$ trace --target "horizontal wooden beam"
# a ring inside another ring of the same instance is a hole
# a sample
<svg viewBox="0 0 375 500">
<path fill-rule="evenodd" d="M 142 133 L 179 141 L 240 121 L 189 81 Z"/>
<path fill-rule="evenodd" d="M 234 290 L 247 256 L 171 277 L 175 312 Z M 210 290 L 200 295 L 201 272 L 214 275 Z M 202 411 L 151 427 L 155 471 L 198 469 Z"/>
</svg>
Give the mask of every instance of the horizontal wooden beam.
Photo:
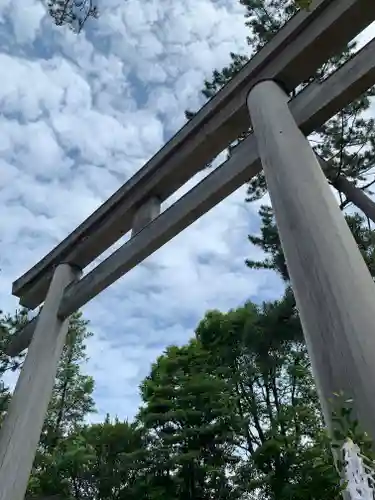
<svg viewBox="0 0 375 500">
<path fill-rule="evenodd" d="M 259 172 L 261 167 L 254 138 L 251 134 L 234 149 L 230 158 L 185 195 L 143 229 L 87 275 L 66 290 L 59 313 L 64 317 L 72 313 L 160 247 Z M 291 111 L 302 131 L 307 135 L 364 92 L 375 83 L 375 39 L 366 45 L 351 59 L 322 83 L 313 83 L 290 102 Z M 19 348 L 30 338 L 30 332 L 26 333 L 22 331 L 17 335 L 24 337 L 20 340 L 15 336 L 7 352 L 15 355 L 20 352 Z"/>
<path fill-rule="evenodd" d="M 5 353 L 9 356 L 15 357 L 23 351 L 28 347 L 30 343 L 35 329 L 38 315 L 31 320 L 20 330 L 16 332 L 11 338 L 9 344 L 5 348 Z"/>
<path fill-rule="evenodd" d="M 127 232 L 131 229 L 132 220 L 135 212 L 145 199 L 155 195 L 163 202 L 227 146 L 233 140 L 249 126 L 248 114 L 246 110 L 245 98 L 248 91 L 258 79 L 273 78 L 282 82 L 290 91 L 307 78 L 330 56 L 341 51 L 348 42 L 373 21 L 375 14 L 372 0 L 315 0 L 309 12 L 302 11 L 295 15 L 259 53 L 213 98 L 139 171 L 128 181 L 107 201 L 37 264 L 13 283 L 13 294 L 19 297 L 21 304 L 32 309 L 36 307 L 43 301 L 55 266 L 61 262 L 70 262 L 84 268 Z"/>
<path fill-rule="evenodd" d="M 85 276 L 73 287 L 68 287 L 65 292 L 59 312 L 60 317 L 66 317 L 89 301 L 142 261 L 209 210 L 260 171 L 261 167 L 258 156 L 254 137 L 251 135 L 239 146 L 235 150 L 231 159 L 219 167 L 202 181 L 111 255 Z"/>
</svg>

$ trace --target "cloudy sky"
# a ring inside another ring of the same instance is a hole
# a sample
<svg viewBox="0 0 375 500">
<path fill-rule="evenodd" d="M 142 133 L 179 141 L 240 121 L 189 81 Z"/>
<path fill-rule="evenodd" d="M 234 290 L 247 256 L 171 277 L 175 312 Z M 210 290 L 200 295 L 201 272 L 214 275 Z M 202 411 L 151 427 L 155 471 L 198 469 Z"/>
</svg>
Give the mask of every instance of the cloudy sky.
<svg viewBox="0 0 375 500">
<path fill-rule="evenodd" d="M 199 91 L 205 78 L 228 62 L 230 51 L 248 52 L 242 7 L 237 2 L 226 0 L 106 0 L 99 21 L 91 21 L 78 37 L 67 29 L 54 27 L 40 0 L 0 0 L 0 207 L 1 270 L 0 281 L 1 308 L 11 313 L 18 305 L 11 293 L 11 284 L 81 222 L 154 154 L 184 122 L 184 109 L 197 109 L 202 102 Z M 121 418 L 133 417 L 139 404 L 138 386 L 151 364 L 168 344 L 186 342 L 207 309 L 217 308 L 224 310 L 240 305 L 246 300 L 262 301 L 279 296 L 282 289 L 278 279 L 270 273 L 248 270 L 244 265 L 245 257 L 257 257 L 257 251 L 247 243 L 247 234 L 258 230 L 257 208 L 244 203 L 245 190 L 241 189 L 90 303 L 84 310 L 94 335 L 87 344 L 90 360 L 85 368 L 96 380 L 95 396 L 100 420 L 106 412 Z M 174 200 L 198 181 L 198 176 L 175 195 Z"/>
</svg>

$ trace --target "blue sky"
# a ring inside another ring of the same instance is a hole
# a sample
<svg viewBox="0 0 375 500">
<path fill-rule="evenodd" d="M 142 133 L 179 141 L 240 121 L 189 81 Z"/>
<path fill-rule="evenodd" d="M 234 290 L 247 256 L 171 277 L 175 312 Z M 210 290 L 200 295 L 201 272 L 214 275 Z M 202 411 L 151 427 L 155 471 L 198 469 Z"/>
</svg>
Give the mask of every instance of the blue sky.
<svg viewBox="0 0 375 500">
<path fill-rule="evenodd" d="M 204 79 L 228 62 L 230 51 L 248 53 L 242 7 L 235 1 L 187 0 L 180 2 L 169 0 L 107 0 L 101 7 L 101 19 L 89 22 L 78 37 L 66 28 L 54 27 L 40 0 L 0 0 L 0 207 L 1 268 L 0 281 L 1 309 L 12 313 L 18 302 L 11 295 L 11 284 L 82 221 L 153 155 L 184 122 L 184 109 L 198 109 L 202 101 L 199 93 Z M 245 192 L 242 188 L 90 303 L 84 310 L 94 335 L 87 344 L 90 360 L 84 368 L 96 381 L 95 397 L 98 410 L 95 420 L 101 419 L 108 412 L 121 418 L 133 417 L 139 405 L 138 386 L 157 356 L 171 343 L 183 344 L 192 336 L 196 325 L 208 309 L 227 310 L 249 300 L 261 301 L 279 296 L 282 288 L 278 279 L 271 273 L 248 270 L 244 264 L 245 257 L 257 258 L 260 253 L 247 242 L 247 234 L 258 230 L 257 206 L 244 204 Z M 194 178 L 167 202 L 166 207 L 198 181 L 205 173 Z"/>
<path fill-rule="evenodd" d="M 199 91 L 205 78 L 228 62 L 230 51 L 248 52 L 242 7 L 236 2 L 201 0 L 190 0 L 180 3 L 169 0 L 108 0 L 102 8 L 100 20 L 89 22 L 79 36 L 53 25 L 40 0 L 1 0 L 0 5 L 0 66 L 2 70 L 0 89 L 0 233 L 2 248 L 0 259 L 1 308 L 11 313 L 18 305 L 11 293 L 11 284 L 82 221 L 153 155 L 184 122 L 184 109 L 198 109 L 202 102 Z M 88 343 L 89 362 L 84 368 L 96 381 L 95 397 L 98 409 L 95 421 L 107 412 L 125 419 L 133 416 L 139 404 L 138 386 L 157 356 L 171 343 L 181 344 L 187 341 L 207 309 L 218 308 L 225 311 L 250 299 L 258 301 L 279 295 L 280 287 L 276 278 L 267 273 L 248 271 L 243 260 L 257 252 L 247 243 L 247 233 L 258 229 L 256 207 L 244 204 L 245 190 L 241 189 L 90 303 L 84 310 L 94 335 Z M 165 204 L 170 204 L 206 174 L 193 179 Z"/>
</svg>

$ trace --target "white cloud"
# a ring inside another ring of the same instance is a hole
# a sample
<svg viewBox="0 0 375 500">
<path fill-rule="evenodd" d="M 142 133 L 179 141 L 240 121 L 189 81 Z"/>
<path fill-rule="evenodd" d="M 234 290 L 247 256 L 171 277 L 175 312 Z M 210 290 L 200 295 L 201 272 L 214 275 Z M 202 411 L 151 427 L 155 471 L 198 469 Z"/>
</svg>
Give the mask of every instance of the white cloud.
<svg viewBox="0 0 375 500">
<path fill-rule="evenodd" d="M 184 121 L 184 109 L 197 109 L 202 101 L 199 91 L 205 78 L 229 61 L 229 51 L 247 51 L 242 8 L 236 2 L 201 0 L 186 0 L 183 4 L 168 0 L 110 0 L 103 4 L 101 19 L 90 22 L 78 38 L 66 28 L 54 27 L 37 0 L 3 0 L 0 4 L 0 22 L 7 39 L 0 54 L 2 73 L 0 89 L 0 173 L 1 307 L 10 311 L 18 303 L 11 296 L 11 283 L 38 260 L 96 208 L 160 148 Z M 257 229 L 255 207 L 245 206 L 243 189 L 234 194 L 92 302 L 84 309 L 94 335 L 87 348 L 91 358 L 86 369 L 96 378 L 96 395 L 100 419 L 106 411 L 124 417 L 133 415 L 139 403 L 138 385 L 157 356 L 171 343 L 184 343 L 193 333 L 195 326 L 208 308 L 226 309 L 237 306 L 248 298 L 259 299 L 278 295 L 280 283 L 269 273 L 251 272 L 244 267 L 244 259 L 253 251 L 247 242 L 247 233 Z M 204 172 L 181 189 L 167 204 L 173 201 L 208 172 Z"/>
<path fill-rule="evenodd" d="M 41 2 L 36 2 L 33 0 L 15 0 L 9 10 L 9 19 L 12 24 L 12 26 L 17 43 L 21 45 L 33 42 L 40 28 L 40 24 L 45 12 Z M 6 0 L 2 8 L 7 8 Z"/>
</svg>

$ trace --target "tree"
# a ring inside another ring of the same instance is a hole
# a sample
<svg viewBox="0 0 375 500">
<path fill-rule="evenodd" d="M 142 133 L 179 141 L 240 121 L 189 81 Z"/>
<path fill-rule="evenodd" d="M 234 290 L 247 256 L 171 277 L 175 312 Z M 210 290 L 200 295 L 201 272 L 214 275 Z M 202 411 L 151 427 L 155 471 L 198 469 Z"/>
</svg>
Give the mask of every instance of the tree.
<svg viewBox="0 0 375 500">
<path fill-rule="evenodd" d="M 153 459 L 149 472 L 149 487 L 153 497 L 187 500 L 236 499 L 237 495 L 231 484 L 230 475 L 239 458 L 233 454 L 234 446 L 233 438 L 237 420 L 235 414 L 235 401 L 229 390 L 227 382 L 216 375 L 215 370 L 206 364 L 207 353 L 195 339 L 182 347 L 171 346 L 157 361 L 153 366 L 150 374 L 141 385 L 141 392 L 143 403 L 138 419 L 148 432 L 151 438 L 149 450 Z"/>
<path fill-rule="evenodd" d="M 211 366 L 215 366 L 219 377 L 226 380 L 236 401 L 236 414 L 242 423 L 241 429 L 236 436 L 237 445 L 241 452 L 242 459 L 236 471 L 236 486 L 245 499 L 252 492 L 258 499 L 277 500 L 292 499 L 303 500 L 321 498 L 337 499 L 340 493 L 339 477 L 336 471 L 324 427 L 299 319 L 291 296 L 287 294 L 282 300 L 260 306 L 249 303 L 243 307 L 225 314 L 215 311 L 209 312 L 197 328 L 196 335 L 208 354 L 205 362 L 206 370 Z"/>
<path fill-rule="evenodd" d="M 144 497 L 142 487 L 143 461 L 145 453 L 143 431 L 133 423 L 116 421 L 112 422 L 108 416 L 103 423 L 99 424 L 86 425 L 69 433 L 60 440 L 54 453 L 46 458 L 44 473 L 37 478 L 31 478 L 31 488 L 34 494 L 63 494 L 65 499 L 86 500 L 98 499 L 103 500 L 137 500 Z"/>
<path fill-rule="evenodd" d="M 27 309 L 23 308 L 19 310 L 16 310 L 14 314 L 5 314 L 0 309 L 0 379 L 8 371 L 15 371 L 21 367 L 24 357 L 23 353 L 15 357 L 11 357 L 6 354 L 6 348 L 12 337 L 19 330 L 29 321 L 28 313 Z"/>
<path fill-rule="evenodd" d="M 60 474 L 61 465 L 77 456 L 85 455 L 82 451 L 82 443 L 79 432 L 83 425 L 87 416 L 95 411 L 93 396 L 94 383 L 93 378 L 81 372 L 81 364 L 87 360 L 85 342 L 91 335 L 87 328 L 88 322 L 83 319 L 80 312 L 71 315 L 67 337 L 59 364 L 54 387 L 44 424 L 30 482 L 30 493 L 55 494 L 70 489 Z"/>
<path fill-rule="evenodd" d="M 320 498 L 338 499 L 341 487 L 324 427 L 299 320 L 292 296 L 287 293 L 281 300 L 260 305 L 250 303 L 227 313 L 211 310 L 197 326 L 194 339 L 182 347 L 171 346 L 156 362 L 141 386 L 142 404 L 136 421 L 132 423 L 106 420 L 102 424 L 86 425 L 70 425 L 69 420 L 53 447 L 42 444 L 40 455 L 30 482 L 30 493 L 52 495 L 58 493 L 67 499 L 86 500 L 96 498 L 102 500 L 190 500 L 198 498 L 202 500 L 245 500 L 251 498 L 262 500 L 313 500 Z"/>
<path fill-rule="evenodd" d="M 21 329 L 28 320 L 28 315 L 26 309 L 15 310 L 15 315 L 5 314 L 0 310 L 0 426 L 6 412 L 7 406 L 11 396 L 9 389 L 4 381 L 4 375 L 8 372 L 16 372 L 22 365 L 25 354 L 21 354 L 13 358 L 6 354 L 6 347 L 17 330 Z"/>
<path fill-rule="evenodd" d="M 310 500 L 323 497 L 333 500 L 340 496 L 340 481 L 333 459 L 324 426 L 299 319 L 292 296 L 288 292 L 281 300 L 257 306 L 251 303 L 227 313 L 210 311 L 197 327 L 195 338 L 183 347 L 171 346 L 157 361 L 141 387 L 143 403 L 138 419 L 149 435 L 147 476 L 148 492 L 152 492 L 152 498 L 188 500 L 195 498 L 206 499 L 238 499 L 255 498 L 267 500 Z"/>
<path fill-rule="evenodd" d="M 81 369 L 82 362 L 87 361 L 85 341 L 92 335 L 87 329 L 88 322 L 83 320 L 81 312 L 71 315 L 67 337 L 57 371 L 56 379 L 42 434 L 42 442 L 47 448 L 54 447 L 61 436 L 66 435 L 84 422 L 86 416 L 96 410 L 92 395 L 94 387 L 94 381 L 92 377 L 82 374 Z"/>
<path fill-rule="evenodd" d="M 87 444 L 92 448 L 94 459 L 90 468 L 82 478 L 90 486 L 87 490 L 87 498 L 99 498 L 105 500 L 127 500 L 144 498 L 142 480 L 144 471 L 145 449 L 145 438 L 143 430 L 135 423 L 121 422 L 116 418 L 112 423 L 108 415 L 104 423 L 88 426 L 84 429 L 83 434 Z"/>
<path fill-rule="evenodd" d="M 98 18 L 99 14 L 97 6 L 94 4 L 94 0 L 49 0 L 47 5 L 49 14 L 52 18 L 57 26 L 67 25 L 76 33 L 80 32 L 88 18 Z"/>
<path fill-rule="evenodd" d="M 371 194 L 370 188 L 375 182 L 372 170 L 375 153 L 375 123 L 373 119 L 365 118 L 363 114 L 370 106 L 370 99 L 374 94 L 374 88 L 370 90 L 338 113 L 311 136 L 310 140 L 315 150 L 326 163 L 325 173 L 330 183 L 339 193 L 342 207 L 358 203 L 362 194 L 362 202 L 365 193 Z M 253 52 L 260 50 L 278 31 L 281 27 L 298 10 L 298 4 L 305 9 L 311 2 L 303 0 L 298 2 L 290 0 L 239 0 L 246 10 L 245 17 L 250 31 L 247 41 Z M 208 99 L 212 97 L 239 72 L 249 59 L 246 55 L 230 53 L 231 63 L 220 71 L 214 70 L 211 80 L 205 80 L 202 95 Z M 356 43 L 350 43 L 342 53 L 332 58 L 314 73 L 300 88 L 315 80 L 320 81 L 351 57 Z M 267 191 L 266 181 L 262 171 L 248 183 L 248 201 L 261 199 Z M 369 218 L 375 222 L 375 205 L 367 195 L 367 203 L 361 203 L 361 208 Z M 243 132 L 234 143 L 230 144 L 228 150 L 229 156 L 240 141 L 247 137 L 251 130 Z M 189 120 L 194 114 L 189 111 L 185 114 Z"/>
<path fill-rule="evenodd" d="M 289 275 L 272 208 L 264 205 L 260 208 L 259 213 L 261 220 L 261 228 L 260 235 L 249 235 L 249 241 L 262 250 L 266 255 L 265 259 L 258 261 L 247 260 L 246 263 L 250 268 L 257 269 L 267 269 L 276 271 L 285 282 L 289 283 Z M 344 215 L 346 220 L 356 241 L 363 258 L 373 278 L 375 278 L 375 230 L 371 226 L 366 218 L 357 213 Z"/>
</svg>

